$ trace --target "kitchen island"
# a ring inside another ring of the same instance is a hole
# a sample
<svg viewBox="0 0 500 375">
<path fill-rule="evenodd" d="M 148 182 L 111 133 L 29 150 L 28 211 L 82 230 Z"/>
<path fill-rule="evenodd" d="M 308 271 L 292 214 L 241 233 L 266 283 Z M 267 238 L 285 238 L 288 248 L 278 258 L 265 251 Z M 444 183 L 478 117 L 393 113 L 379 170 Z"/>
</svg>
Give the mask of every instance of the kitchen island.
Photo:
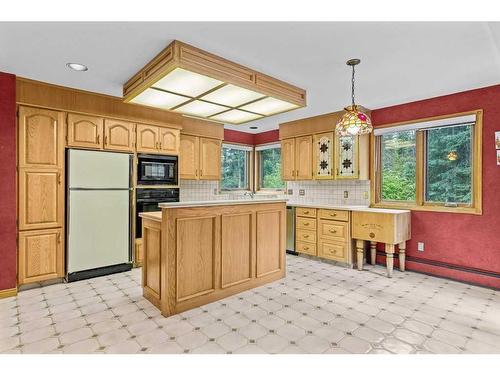
<svg viewBox="0 0 500 375">
<path fill-rule="evenodd" d="M 145 213 L 139 214 L 143 219 L 143 243 L 144 253 L 143 276 L 143 295 L 158 308 L 164 316 L 170 316 L 282 278 L 285 274 L 286 199 L 262 199 L 197 201 L 164 203 L 160 203 L 161 212 Z"/>
</svg>

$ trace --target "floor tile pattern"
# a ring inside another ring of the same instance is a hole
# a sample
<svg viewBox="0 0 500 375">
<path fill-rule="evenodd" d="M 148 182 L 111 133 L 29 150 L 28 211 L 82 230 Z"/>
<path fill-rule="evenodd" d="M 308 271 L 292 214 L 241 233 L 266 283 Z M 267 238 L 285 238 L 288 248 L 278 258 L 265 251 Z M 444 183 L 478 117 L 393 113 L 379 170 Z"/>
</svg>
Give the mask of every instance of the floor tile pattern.
<svg viewBox="0 0 500 375">
<path fill-rule="evenodd" d="M 156 308 L 143 298 L 140 283 L 141 269 L 68 284 L 57 284 L 20 292 L 18 296 L 0 300 L 0 353 L 228 353 L 332 353 L 371 353 L 376 354 L 405 353 L 500 353 L 500 292 L 410 272 L 402 273 L 396 271 L 392 279 L 386 279 L 384 267 L 369 267 L 361 272 L 301 257 L 287 256 L 287 275 L 285 279 L 167 318 L 163 317 Z"/>
</svg>

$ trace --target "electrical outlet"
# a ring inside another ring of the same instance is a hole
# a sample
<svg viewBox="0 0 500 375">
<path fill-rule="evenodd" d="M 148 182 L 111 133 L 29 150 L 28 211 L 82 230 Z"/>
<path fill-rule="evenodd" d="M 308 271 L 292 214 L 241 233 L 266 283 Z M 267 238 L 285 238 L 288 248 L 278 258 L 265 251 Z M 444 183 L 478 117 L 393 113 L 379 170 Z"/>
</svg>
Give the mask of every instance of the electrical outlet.
<svg viewBox="0 0 500 375">
<path fill-rule="evenodd" d="M 288 189 L 287 192 L 288 195 L 293 195 L 293 189 Z"/>
<path fill-rule="evenodd" d="M 214 195 L 218 195 L 219 193 L 217 188 L 214 188 Z"/>
<path fill-rule="evenodd" d="M 300 189 L 299 191 L 299 195 L 302 196 L 306 195 L 305 194 L 305 189 Z"/>
<path fill-rule="evenodd" d="M 346 200 L 349 196 L 349 192 L 348 191 L 344 191 L 343 195 Z"/>
<path fill-rule="evenodd" d="M 423 252 L 424 250 L 424 243 L 422 242 L 418 242 L 418 246 L 417 250 Z"/>
<path fill-rule="evenodd" d="M 365 199 L 368 199 L 368 193 L 366 190 L 363 195 L 364 200 Z"/>
</svg>

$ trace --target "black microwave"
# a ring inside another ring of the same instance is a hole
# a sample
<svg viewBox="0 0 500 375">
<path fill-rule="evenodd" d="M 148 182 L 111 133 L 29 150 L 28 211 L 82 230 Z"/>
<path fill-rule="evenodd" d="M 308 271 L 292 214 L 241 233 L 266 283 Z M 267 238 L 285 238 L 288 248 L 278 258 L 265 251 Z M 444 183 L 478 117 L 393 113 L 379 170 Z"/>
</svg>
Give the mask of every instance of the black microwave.
<svg viewBox="0 0 500 375">
<path fill-rule="evenodd" d="M 137 185 L 178 185 L 178 157 L 176 156 L 157 155 L 149 154 L 138 154 L 137 173 Z"/>
</svg>

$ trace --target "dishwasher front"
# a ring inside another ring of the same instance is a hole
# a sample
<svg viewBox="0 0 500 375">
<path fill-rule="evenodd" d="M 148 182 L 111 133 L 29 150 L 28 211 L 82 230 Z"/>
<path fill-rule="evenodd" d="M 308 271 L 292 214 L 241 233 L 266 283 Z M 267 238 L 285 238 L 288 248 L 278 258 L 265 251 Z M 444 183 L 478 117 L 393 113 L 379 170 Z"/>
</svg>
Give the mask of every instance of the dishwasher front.
<svg viewBox="0 0 500 375">
<path fill-rule="evenodd" d="M 287 253 L 295 255 L 299 255 L 298 254 L 295 250 L 295 207 L 287 206 L 287 210 L 286 223 L 287 228 L 286 251 Z"/>
</svg>

